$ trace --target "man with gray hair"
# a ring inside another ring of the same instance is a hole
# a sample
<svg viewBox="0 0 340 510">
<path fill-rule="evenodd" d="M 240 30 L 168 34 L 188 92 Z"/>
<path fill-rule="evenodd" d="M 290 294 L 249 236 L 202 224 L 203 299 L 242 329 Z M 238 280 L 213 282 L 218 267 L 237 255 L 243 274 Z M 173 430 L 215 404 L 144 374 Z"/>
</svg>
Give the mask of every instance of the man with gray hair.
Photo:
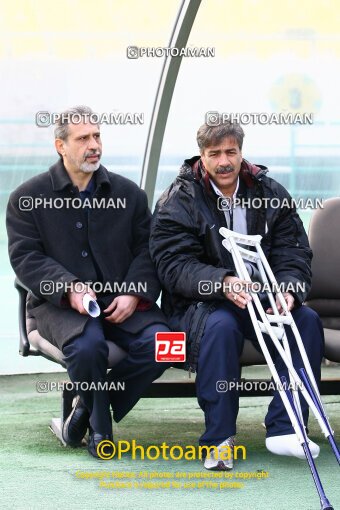
<svg viewBox="0 0 340 510">
<path fill-rule="evenodd" d="M 299 330 L 316 379 L 319 382 L 324 341 L 321 321 L 315 312 L 302 304 L 308 293 L 311 282 L 311 252 L 302 223 L 294 207 L 289 207 L 290 195 L 280 184 L 266 175 L 268 171 L 264 166 L 251 164 L 242 157 L 244 131 L 237 123 L 221 122 L 213 126 L 205 124 L 198 129 L 197 138 L 200 155 L 184 161 L 179 175 L 158 201 L 151 228 L 150 250 L 163 286 L 162 307 L 174 331 L 186 331 L 189 350 L 188 369 L 197 372 L 196 389 L 199 404 L 205 415 L 205 431 L 200 439 L 200 445 L 217 446 L 218 455 L 208 454 L 203 465 L 208 469 L 223 470 L 233 468 L 233 455 L 224 455 L 225 447 L 233 448 L 239 404 L 238 385 L 228 391 L 227 384 L 240 378 L 239 358 L 242 352 L 245 338 L 258 342 L 246 306 L 251 297 L 246 291 L 243 281 L 238 279 L 231 255 L 223 247 L 219 227 L 226 227 L 242 234 L 262 236 L 262 247 L 277 280 L 285 288 L 284 296 Z M 295 435 L 279 394 L 275 391 L 266 416 L 266 446 L 271 453 L 305 458 L 303 450 Z M 271 351 L 279 376 L 288 375 L 283 361 L 269 341 L 268 347 Z M 294 366 L 303 366 L 297 346 L 294 342 L 291 347 Z M 301 404 L 304 421 L 307 426 L 308 408 L 304 398 Z M 309 445 L 314 458 L 319 454 L 319 446 L 310 441 Z M 278 208 L 271 205 L 271 199 L 279 200 L 282 206 Z"/>
<path fill-rule="evenodd" d="M 63 425 L 63 438 L 70 446 L 79 446 L 89 427 L 88 451 L 98 458 L 97 447 L 102 440 L 112 440 L 111 404 L 115 421 L 119 422 L 136 403 L 145 390 L 170 365 L 155 362 L 155 332 L 168 331 L 164 316 L 155 303 L 161 289 L 149 254 L 148 245 L 151 214 L 148 208 L 146 194 L 133 182 L 108 170 L 101 165 L 102 147 L 99 126 L 91 109 L 81 106 L 63 112 L 55 129 L 55 147 L 61 159 L 48 170 L 19 186 L 10 196 L 7 212 L 7 224 L 10 260 L 15 272 L 24 285 L 30 289 L 28 304 L 31 315 L 35 318 L 39 334 L 62 351 L 69 375 L 78 390 L 71 413 Z M 126 356 L 107 374 L 110 342 L 114 342 L 126 351 Z M 88 305 L 91 298 L 98 301 L 91 304 L 100 315 L 90 316 Z M 109 445 L 104 454 L 111 453 Z M 122 386 L 125 391 L 114 391 Z M 30 207 L 22 207 L 27 202 Z"/>
</svg>

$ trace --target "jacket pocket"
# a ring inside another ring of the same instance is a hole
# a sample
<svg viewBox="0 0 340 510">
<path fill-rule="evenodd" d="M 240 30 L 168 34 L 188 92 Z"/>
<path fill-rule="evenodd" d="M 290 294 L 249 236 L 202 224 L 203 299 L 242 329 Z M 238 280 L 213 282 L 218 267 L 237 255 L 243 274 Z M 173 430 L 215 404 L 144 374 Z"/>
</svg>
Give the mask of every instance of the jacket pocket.
<svg viewBox="0 0 340 510">
<path fill-rule="evenodd" d="M 196 372 L 199 354 L 201 338 L 202 338 L 207 320 L 209 316 L 216 308 L 215 303 L 203 302 L 193 304 L 189 307 L 188 312 L 190 311 L 190 322 L 187 331 L 187 360 L 184 368 L 190 372 Z"/>
</svg>

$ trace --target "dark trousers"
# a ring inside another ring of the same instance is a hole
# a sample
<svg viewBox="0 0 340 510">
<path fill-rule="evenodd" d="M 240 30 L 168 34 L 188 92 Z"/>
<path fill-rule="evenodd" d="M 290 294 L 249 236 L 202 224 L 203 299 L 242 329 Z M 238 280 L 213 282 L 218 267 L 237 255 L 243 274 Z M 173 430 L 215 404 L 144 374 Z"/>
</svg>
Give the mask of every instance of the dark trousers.
<svg viewBox="0 0 340 510">
<path fill-rule="evenodd" d="M 240 309 L 231 303 L 222 303 L 208 318 L 201 341 L 197 371 L 196 388 L 199 404 L 204 412 L 206 429 L 200 440 L 201 445 L 217 445 L 230 436 L 236 434 L 236 423 L 239 407 L 239 392 L 235 389 L 225 391 L 217 391 L 223 389 L 223 383 L 217 381 L 238 381 L 240 376 L 239 358 L 242 352 L 245 337 L 258 344 L 248 311 Z M 319 383 L 321 374 L 321 362 L 324 350 L 324 338 L 322 324 L 317 314 L 311 309 L 305 306 L 301 306 L 291 312 L 299 331 L 317 383 Z M 275 391 L 265 419 L 267 437 L 294 433 L 292 426 L 278 391 Z M 280 378 L 284 374 L 289 382 L 288 373 L 285 365 L 268 335 L 263 335 L 268 347 Z M 293 365 L 297 369 L 303 366 L 300 354 L 289 327 L 287 329 L 287 335 L 292 355 Z M 307 425 L 308 415 L 308 406 L 302 396 L 300 399 L 305 425 Z"/>
<path fill-rule="evenodd" d="M 90 415 L 90 425 L 93 430 L 102 434 L 112 434 L 110 403 L 112 407 L 115 421 L 120 421 L 137 402 L 147 387 L 165 371 L 170 365 L 166 363 L 156 363 L 155 358 L 155 332 L 169 330 L 164 324 L 154 324 L 147 327 L 137 334 L 127 333 L 117 326 L 103 321 L 99 318 L 91 318 L 80 336 L 74 338 L 68 343 L 63 348 L 67 370 L 72 382 L 77 383 L 78 391 L 82 401 L 89 411 Z M 107 340 L 113 341 L 129 354 L 107 373 L 108 365 L 108 349 Z M 113 388 L 108 391 L 101 389 L 88 389 L 82 390 L 80 382 L 93 383 L 100 388 L 105 381 Z M 125 390 L 119 390 L 119 383 L 123 383 Z"/>
</svg>

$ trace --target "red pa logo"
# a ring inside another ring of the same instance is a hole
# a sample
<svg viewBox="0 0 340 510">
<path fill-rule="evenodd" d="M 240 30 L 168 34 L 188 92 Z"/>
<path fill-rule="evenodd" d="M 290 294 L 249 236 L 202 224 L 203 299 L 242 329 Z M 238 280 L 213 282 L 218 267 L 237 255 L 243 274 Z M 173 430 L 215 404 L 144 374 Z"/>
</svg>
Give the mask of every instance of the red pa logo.
<svg viewBox="0 0 340 510">
<path fill-rule="evenodd" d="M 186 332 L 157 332 L 155 336 L 155 358 L 157 362 L 184 362 L 186 359 L 186 348 L 185 350 Z"/>
</svg>

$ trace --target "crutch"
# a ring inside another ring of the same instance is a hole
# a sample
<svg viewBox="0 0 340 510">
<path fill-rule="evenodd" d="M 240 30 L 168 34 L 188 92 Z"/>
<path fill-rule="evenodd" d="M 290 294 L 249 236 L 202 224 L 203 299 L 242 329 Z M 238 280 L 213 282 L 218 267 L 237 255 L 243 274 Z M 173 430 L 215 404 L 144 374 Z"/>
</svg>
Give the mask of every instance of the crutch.
<svg viewBox="0 0 340 510">
<path fill-rule="evenodd" d="M 231 253 L 237 274 L 239 278 L 249 283 L 249 290 L 252 300 L 247 306 L 258 341 L 295 432 L 299 442 L 304 450 L 319 496 L 322 510 L 329 510 L 333 508 L 327 499 L 311 453 L 305 431 L 297 389 L 299 389 L 315 416 L 323 433 L 328 440 L 339 464 L 340 464 L 340 454 L 328 419 L 325 412 L 314 376 L 300 335 L 293 318 L 288 308 L 279 286 L 264 254 L 260 244 L 262 237 L 258 235 L 250 236 L 236 233 L 223 227 L 218 231 L 225 238 L 221 243 Z M 263 337 L 263 333 L 268 334 L 282 358 L 288 370 L 290 382 L 294 387 L 293 392 L 287 387 L 287 382 L 285 378 L 280 379 Z M 253 287 L 253 283 L 246 266 L 244 260 L 252 263 L 256 267 L 266 294 L 274 314 L 266 314 L 259 298 Z M 289 326 L 293 333 L 303 361 L 304 367 L 300 369 L 298 374 L 293 365 L 287 337 L 284 326 Z M 283 315 L 279 314 L 273 294 L 273 288 L 283 310 Z M 254 303 L 260 317 L 260 321 L 255 314 Z M 243 247 L 255 247 L 255 252 Z"/>
</svg>

